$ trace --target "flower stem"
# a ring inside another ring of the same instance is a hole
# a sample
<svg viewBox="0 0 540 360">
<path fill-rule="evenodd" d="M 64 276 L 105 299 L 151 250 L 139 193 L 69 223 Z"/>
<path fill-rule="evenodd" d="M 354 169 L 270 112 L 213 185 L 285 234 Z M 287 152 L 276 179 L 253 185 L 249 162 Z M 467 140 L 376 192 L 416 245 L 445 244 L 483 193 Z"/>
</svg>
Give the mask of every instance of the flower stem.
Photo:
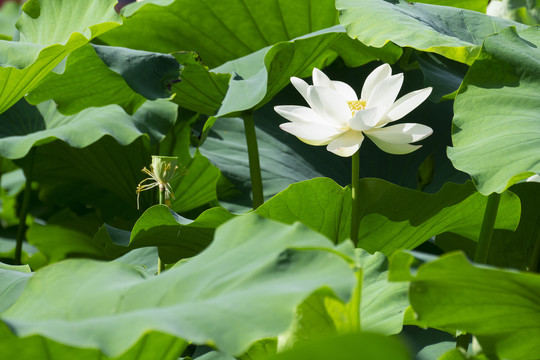
<svg viewBox="0 0 540 360">
<path fill-rule="evenodd" d="M 359 151 L 352 155 L 352 200 L 351 223 L 351 232 L 350 236 L 352 241 L 356 246 L 358 242 L 359 226 L 359 207 L 360 203 L 359 194 Z"/>
<path fill-rule="evenodd" d="M 158 194 L 158 202 L 160 205 L 164 205 L 165 203 L 165 189 L 160 186 L 157 188 L 159 189 Z"/>
<path fill-rule="evenodd" d="M 491 193 L 488 198 L 481 229 L 476 249 L 474 261 L 478 263 L 482 263 L 486 264 L 487 262 L 491 245 L 493 231 L 500 202 L 500 194 L 496 193 Z M 467 350 L 472 337 L 472 334 L 463 334 L 457 337 L 456 348 L 461 347 L 465 350 Z"/>
<path fill-rule="evenodd" d="M 19 215 L 19 222 L 16 240 L 15 252 L 14 259 L 14 263 L 18 265 L 22 264 L 22 248 L 24 235 L 26 227 L 26 218 L 27 216 L 31 193 L 31 185 L 32 181 L 34 164 L 35 156 L 35 148 L 32 148 L 29 153 L 28 166 L 28 172 L 24 175 L 26 175 L 26 180 L 22 203 Z"/>
<path fill-rule="evenodd" d="M 540 225 L 535 226 L 537 230 L 536 232 L 537 234 L 533 248 L 529 261 L 528 267 L 528 271 L 533 272 L 538 272 L 539 270 L 538 265 L 539 267 L 540 253 Z"/>
<path fill-rule="evenodd" d="M 349 305 L 349 312 L 351 321 L 351 325 L 350 332 L 361 332 L 361 319 L 360 314 L 361 298 L 363 279 L 363 268 L 355 267 L 356 286 L 353 291 L 351 299 Z"/>
<path fill-rule="evenodd" d="M 165 203 L 165 195 L 166 189 L 161 186 L 159 186 L 158 189 L 158 203 L 162 205 L 166 204 Z M 157 275 L 158 275 L 163 271 L 165 267 L 164 264 L 158 254 L 158 258 Z"/>
<path fill-rule="evenodd" d="M 253 111 L 243 112 L 244 127 L 247 145 L 249 162 L 250 174 L 253 199 L 253 209 L 255 209 L 262 205 L 264 201 L 262 180 L 259 155 L 257 140 L 253 116 Z"/>
<path fill-rule="evenodd" d="M 479 237 L 475 255 L 474 261 L 478 263 L 487 263 L 489 253 L 491 245 L 493 231 L 495 223 L 499 205 L 501 195 L 497 193 L 493 193 L 489 195 L 486 207 L 485 209 L 483 221 Z"/>
</svg>

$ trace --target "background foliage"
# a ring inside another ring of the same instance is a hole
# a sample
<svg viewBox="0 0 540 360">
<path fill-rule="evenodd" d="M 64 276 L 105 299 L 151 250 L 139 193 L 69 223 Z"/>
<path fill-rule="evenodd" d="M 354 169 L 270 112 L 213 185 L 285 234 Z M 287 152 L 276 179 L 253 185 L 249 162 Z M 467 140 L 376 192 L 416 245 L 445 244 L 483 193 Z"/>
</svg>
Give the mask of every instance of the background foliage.
<svg viewBox="0 0 540 360">
<path fill-rule="evenodd" d="M 358 358 L 381 359 L 537 359 L 539 330 L 540 183 L 524 180 L 540 172 L 540 51 L 537 1 L 489 1 L 321 0 L 147 0 L 130 4 L 117 13 L 114 0 L 29 0 L 23 5 L 6 1 L 0 10 L 0 354 L 11 359 L 288 359 Z M 282 121 L 272 107 L 305 103 L 290 83 L 290 76 L 308 78 L 314 67 L 360 91 L 365 77 L 382 62 L 391 63 L 394 73 L 405 72 L 404 93 L 432 85 L 431 98 L 402 120 L 428 125 L 435 131 L 414 154 L 388 155 L 366 140 L 360 150 L 360 236 L 357 244 L 350 241 L 351 199 L 349 160 L 303 143 L 278 128 Z M 170 206 L 158 205 L 153 191 L 142 192 L 138 209 L 135 190 L 152 155 L 178 156 L 183 174 L 171 183 L 175 196 Z M 265 203 L 252 211 L 250 166 L 244 124 L 245 114 L 254 114 Z M 500 194 L 488 264 L 473 263 L 488 202 L 496 194 Z M 467 351 L 455 348 L 456 336 L 473 333 L 476 346 Z M 21 265 L 16 262 L 16 237 L 23 238 Z M 157 277 L 158 259 L 168 265 Z"/>
</svg>

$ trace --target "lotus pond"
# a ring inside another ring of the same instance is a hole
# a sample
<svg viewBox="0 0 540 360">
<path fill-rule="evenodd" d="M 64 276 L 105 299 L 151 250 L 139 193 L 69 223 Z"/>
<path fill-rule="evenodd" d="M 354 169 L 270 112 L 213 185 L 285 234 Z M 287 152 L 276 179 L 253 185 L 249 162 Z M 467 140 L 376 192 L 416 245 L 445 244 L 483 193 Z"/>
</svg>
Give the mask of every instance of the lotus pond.
<svg viewBox="0 0 540 360">
<path fill-rule="evenodd" d="M 540 27 L 540 2 L 532 0 L 431 0 L 412 2 L 401 0 L 143 0 L 123 7 L 114 0 L 32 0 L 1 3 L 0 21 L 0 359 L 243 360 L 363 359 L 376 360 L 540 359 Z"/>
</svg>

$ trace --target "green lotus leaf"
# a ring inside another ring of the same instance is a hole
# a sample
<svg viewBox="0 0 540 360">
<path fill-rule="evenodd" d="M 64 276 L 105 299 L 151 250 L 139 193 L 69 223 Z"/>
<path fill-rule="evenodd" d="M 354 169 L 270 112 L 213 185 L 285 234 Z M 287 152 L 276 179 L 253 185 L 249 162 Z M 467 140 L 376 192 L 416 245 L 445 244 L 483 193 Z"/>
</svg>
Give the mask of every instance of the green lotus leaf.
<svg viewBox="0 0 540 360">
<path fill-rule="evenodd" d="M 281 90 L 290 83 L 290 76 L 306 77 L 311 75 L 313 67 L 324 68 L 340 56 L 348 66 L 356 67 L 372 61 L 381 59 L 385 62 L 394 63 L 401 54 L 401 50 L 387 45 L 381 49 L 366 46 L 350 38 L 340 25 L 309 34 L 287 42 L 283 42 L 263 49 L 239 59 L 228 62 L 212 70 L 219 73 L 230 73 L 234 75 L 231 79 L 228 91 L 216 116 L 221 117 L 229 117 L 236 116 L 243 111 L 257 108 L 265 104 Z"/>
<path fill-rule="evenodd" d="M 15 34 L 16 30 L 15 24 L 20 14 L 20 7 L 17 3 L 10 1 L 3 3 L 0 8 L 0 40 L 11 40 Z"/>
<path fill-rule="evenodd" d="M 16 162 L 27 170 L 33 168 L 33 180 L 40 183 L 40 194 L 44 200 L 60 206 L 94 206 L 104 222 L 116 217 L 132 220 L 138 219 L 136 185 L 145 177 L 141 170 L 150 160 L 150 145 L 159 142 L 170 128 L 177 116 L 176 105 L 166 101 L 146 102 L 133 116 L 127 115 L 119 106 L 113 105 L 103 108 L 91 108 L 72 116 L 61 115 L 55 109 L 53 103 L 41 104 L 34 111 L 35 116 L 26 111 L 20 113 L 21 117 L 11 109 L 7 114 L 11 114 L 13 121 L 13 128 L 1 129 L 11 132 L 10 136 L 2 139 L 0 148 L 10 154 L 19 151 L 19 156 L 23 155 L 33 146 L 40 145 L 35 148 L 35 162 L 29 163 L 29 156 Z M 149 195 L 143 194 L 140 201 L 143 206 L 154 203 Z M 52 128 L 39 131 L 34 131 L 47 126 Z M 24 111 L 31 107 L 25 104 Z M 111 117 L 116 117 L 116 121 L 110 121 Z"/>
<path fill-rule="evenodd" d="M 487 2 L 482 0 L 421 0 L 419 1 L 415 1 L 416 4 L 418 2 L 421 3 L 436 5 L 449 6 L 485 13 L 486 12 Z"/>
<path fill-rule="evenodd" d="M 1 313 L 10 307 L 17 300 L 24 289 L 28 280 L 32 275 L 30 267 L 28 265 L 16 266 L 0 263 L 0 313 Z"/>
<path fill-rule="evenodd" d="M 238 202 L 251 208 L 249 196 L 250 190 L 249 168 L 243 120 L 238 118 L 223 118 L 217 120 L 211 129 L 208 137 L 204 143 L 199 149 L 200 153 L 209 159 L 211 163 L 219 169 L 229 179 L 233 182 L 242 197 Z M 265 196 L 267 199 L 286 188 L 289 184 L 323 175 L 324 170 L 315 168 L 317 161 L 321 161 L 321 157 L 313 156 L 310 163 L 288 146 L 286 141 L 278 137 L 273 133 L 265 131 L 259 127 L 257 131 L 258 142 Z M 339 174 L 340 167 L 328 161 L 329 166 L 325 170 L 330 171 L 334 174 Z M 237 205 L 227 207 L 241 213 L 244 208 Z M 274 132 L 281 131 L 274 122 L 275 127 Z"/>
<path fill-rule="evenodd" d="M 363 332 L 375 332 L 387 335 L 396 334 L 402 330 L 405 309 L 409 306 L 408 295 L 408 283 L 388 282 L 388 259 L 381 253 L 370 254 L 362 249 L 355 249 L 353 257 L 357 268 L 361 270 L 361 279 L 356 286 L 361 286 L 360 311 L 351 311 L 351 304 L 345 304 L 327 289 L 323 289 L 314 293 L 296 309 L 296 320 L 287 332 L 279 337 L 280 351 L 316 340 L 353 332 L 352 317 L 360 313 L 360 327 Z"/>
<path fill-rule="evenodd" d="M 217 201 L 216 187 L 217 187 L 220 177 L 219 169 L 212 165 L 207 158 L 203 156 L 197 150 L 192 157 L 185 153 L 181 163 L 182 168 L 181 172 L 182 176 L 177 179 L 172 181 L 171 184 L 176 198 L 171 199 L 171 206 L 173 210 L 179 213 L 183 213 L 212 203 Z"/>
<path fill-rule="evenodd" d="M 40 335 L 67 345 L 100 350 L 107 356 L 118 356 L 130 348 L 145 334 L 151 331 L 160 331 L 199 344 L 210 343 L 218 349 L 230 354 L 242 354 L 255 340 L 275 336 L 287 329 L 292 320 L 294 308 L 312 292 L 323 286 L 329 286 L 343 300 L 347 300 L 354 282 L 354 275 L 349 265 L 326 238 L 300 225 L 288 226 L 251 215 L 233 220 L 220 227 L 211 245 L 200 255 L 155 277 L 146 275 L 135 267 L 120 263 L 105 263 L 88 260 L 69 260 L 51 265 L 36 272 L 16 304 L 2 314 L 2 319 L 21 337 Z"/>
<path fill-rule="evenodd" d="M 39 358 L 44 352 L 53 358 L 75 357 L 79 359 L 94 359 L 101 354 L 96 350 L 76 348 L 63 345 L 39 336 L 33 336 L 25 338 L 17 338 L 4 322 L 0 322 L 0 352 L 7 358 L 26 360 Z M 123 356 L 114 359 L 127 360 L 133 359 L 134 354 L 141 356 L 148 354 L 156 355 L 162 352 L 160 359 L 177 360 L 179 351 L 179 345 L 186 346 L 181 341 L 165 334 L 151 333 L 146 336 Z M 19 297 L 31 276 L 30 268 L 26 265 L 22 266 L 11 266 L 0 263 L 0 273 L 2 274 L 0 284 L 1 294 L 1 312 L 11 306 Z M 118 258 L 118 261 L 126 261 L 127 259 Z M 148 252 L 151 248 L 141 249 Z M 136 249 L 133 253 L 140 251 Z M 139 261 L 133 263 L 139 264 Z M 130 252 L 129 256 L 133 257 Z"/>
<path fill-rule="evenodd" d="M 402 329 L 405 309 L 409 306 L 407 286 L 402 283 L 388 282 L 388 259 L 382 253 L 376 252 L 373 255 L 362 249 L 355 249 L 355 258 L 357 266 L 361 268 L 363 276 L 360 313 L 361 319 L 361 327 L 362 331 L 375 332 L 390 335 L 399 333 Z"/>
<path fill-rule="evenodd" d="M 25 360 L 33 360 L 43 358 L 43 354 L 47 354 L 48 357 L 54 359 L 67 359 L 90 360 L 100 359 L 107 360 L 123 360 L 144 359 L 177 360 L 186 345 L 184 341 L 173 336 L 155 332 L 150 332 L 144 335 L 141 340 L 125 353 L 117 357 L 108 357 L 104 355 L 99 351 L 94 349 L 88 349 L 65 345 L 38 335 L 21 338 L 17 337 L 4 322 L 0 322 L 0 350 L 3 356 L 10 359 Z"/>
<path fill-rule="evenodd" d="M 268 102 L 281 90 L 290 83 L 290 76 L 310 77 L 313 66 L 323 68 L 334 60 L 337 56 L 341 56 L 349 66 L 359 66 L 371 61 L 379 59 L 388 62 L 395 62 L 401 54 L 401 50 L 391 47 L 380 49 L 367 47 L 349 38 L 340 25 L 264 48 L 241 58 L 230 61 L 210 71 L 202 65 L 199 58 L 194 59 L 189 53 L 180 53 L 175 56 L 185 67 L 182 72 L 182 82 L 175 85 L 172 90 L 178 92 L 174 100 L 178 104 L 191 110 L 211 115 L 216 114 L 221 117 L 236 115 L 245 110 L 256 109 Z"/>
<path fill-rule="evenodd" d="M 216 351 L 211 351 L 209 352 L 204 354 L 200 356 L 198 356 L 193 360 L 237 360 L 240 358 L 236 358 L 229 355 L 225 353 Z M 186 358 L 181 358 L 181 360 L 189 360 L 192 358 L 188 357 L 184 357 Z"/>
<path fill-rule="evenodd" d="M 9 195 L 12 195 L 20 192 L 20 191 L 24 186 L 25 178 L 24 180 L 24 175 L 22 172 L 13 161 L 6 159 L 2 159 L 0 162 L 0 171 L 2 172 L 2 176 L 6 175 L 11 178 L 9 180 L 3 179 L 5 180 L 0 179 L 1 181 L 0 185 L 7 191 Z"/>
<path fill-rule="evenodd" d="M 153 274 L 157 273 L 158 261 L 159 257 L 157 247 L 146 247 L 138 249 L 134 249 L 123 255 L 117 258 L 113 261 L 122 263 L 141 267 L 146 270 L 150 273 Z"/>
<path fill-rule="evenodd" d="M 172 54 L 182 66 L 181 75 L 181 82 L 175 84 L 171 89 L 176 95 L 173 99 L 174 102 L 187 109 L 209 115 L 215 114 L 221 105 L 227 91 L 231 75 L 229 74 L 221 74 L 210 71 L 202 62 L 199 56 L 193 52 L 177 52 Z"/>
<path fill-rule="evenodd" d="M 489 37 L 485 41 L 478 59 L 471 67 L 456 97 L 452 139 L 454 146 L 448 149 L 448 155 L 456 168 L 470 174 L 473 178 L 479 191 L 484 194 L 499 193 L 528 174 L 540 173 L 540 118 L 538 110 L 540 106 L 540 99 L 537 95 L 540 84 L 540 28 L 532 27 L 518 34 L 512 27 Z"/>
<path fill-rule="evenodd" d="M 287 223 L 301 222 L 305 225 L 323 234 L 336 243 L 343 241 L 349 236 L 350 230 L 350 191 L 340 186 L 329 178 L 316 178 L 293 184 L 267 201 L 255 211 L 258 215 Z M 369 204 L 363 202 L 366 206 Z"/>
<path fill-rule="evenodd" d="M 105 225 L 101 227 L 94 241 L 104 248 L 108 254 L 114 256 L 136 248 L 157 246 L 162 260 L 166 263 L 174 263 L 184 258 L 188 258 L 198 254 L 212 242 L 215 230 L 219 226 L 235 216 L 221 208 L 211 208 L 202 213 L 194 220 L 187 219 L 177 214 L 166 206 L 162 205 L 155 205 L 145 211 L 135 224 L 131 232 L 118 229 Z"/>
<path fill-rule="evenodd" d="M 412 254 L 398 253 L 391 258 L 390 273 L 390 281 L 411 281 L 409 297 L 419 325 L 468 332 L 474 334 L 485 352 L 489 355 L 497 354 L 500 358 L 517 359 L 531 359 L 536 357 L 540 350 L 540 344 L 536 340 L 540 334 L 540 275 L 531 273 L 525 273 L 471 264 L 462 253 L 452 253 L 444 255 L 439 259 L 423 259 L 429 261 L 418 268 L 412 276 L 410 268 L 413 258 Z"/>
<path fill-rule="evenodd" d="M 38 148 L 35 155 L 33 179 L 40 184 L 40 198 L 47 202 L 63 207 L 90 207 L 95 209 L 102 221 L 114 223 L 119 220 L 124 227 L 132 225 L 142 212 L 137 210 L 137 196 L 135 190 L 138 184 L 144 177 L 141 169 L 148 164 L 151 155 L 147 139 L 143 137 L 138 138 L 128 145 L 121 145 L 113 137 L 106 136 L 98 141 L 82 149 L 74 148 L 61 141 L 56 141 Z M 148 193 L 141 194 L 140 201 L 141 207 L 145 208 L 154 202 L 154 194 Z M 21 166 L 28 168 L 31 164 L 21 161 Z"/>
<path fill-rule="evenodd" d="M 515 184 L 510 190 L 514 193 L 519 196 L 521 203 L 521 216 L 519 225 L 516 231 L 500 230 L 494 230 L 489 257 L 489 264 L 497 266 L 515 268 L 524 271 L 539 271 L 538 249 L 540 236 L 540 211 L 538 211 L 538 204 L 540 204 L 540 183 L 532 182 Z"/>
<path fill-rule="evenodd" d="M 358 246 L 370 252 L 380 251 L 388 256 L 398 249 L 413 249 L 435 235 L 450 231 L 475 240 L 478 238 L 487 198 L 477 192 L 471 182 L 462 185 L 447 183 L 437 194 L 429 194 L 397 186 L 383 180 L 366 178 L 360 179 L 359 194 L 361 200 L 359 212 L 361 215 Z M 351 198 L 350 188 L 343 188 L 330 179 L 318 178 L 294 184 L 268 201 L 255 211 L 259 215 L 287 223 L 298 221 L 323 234 L 336 243 L 349 238 Z M 505 192 L 502 197 L 495 227 L 515 230 L 520 220 L 520 200 L 514 193 Z"/>
<path fill-rule="evenodd" d="M 51 72 L 26 98 L 31 104 L 37 104 L 46 100 L 53 99 L 58 105 L 58 110 L 62 113 L 68 115 L 74 114 L 89 107 L 99 107 L 114 104 L 120 105 L 128 114 L 132 114 L 148 99 L 169 98 L 170 94 L 167 89 L 168 84 L 178 77 L 178 64 L 171 55 L 152 53 L 128 49 L 87 44 L 75 51 L 68 56 L 65 69 L 62 74 Z"/>
<path fill-rule="evenodd" d="M 93 241 L 93 237 L 101 224 L 96 215 L 91 213 L 85 216 L 77 216 L 68 210 L 64 210 L 57 213 L 48 219 L 46 223 L 32 223 L 27 232 L 26 237 L 28 242 L 38 248 L 41 253 L 45 256 L 48 262 L 56 262 L 69 257 L 85 257 L 99 259 L 106 259 L 108 258 L 101 248 L 95 245 Z"/>
<path fill-rule="evenodd" d="M 261 106 L 288 84 L 290 76 L 308 76 L 314 66 L 325 67 L 339 55 L 343 57 L 350 66 L 357 66 L 378 59 L 394 63 L 402 52 L 397 47 L 370 48 L 349 38 L 341 26 L 336 26 L 336 12 L 333 2 L 304 0 L 293 2 L 262 3 L 251 0 L 240 0 L 228 1 L 226 5 L 213 1 L 209 3 L 196 3 L 177 0 L 172 1 L 130 5 L 124 11 L 124 26 L 107 34 L 102 39 L 112 45 L 126 46 L 154 51 L 169 52 L 177 50 L 196 51 L 204 64 L 213 69 L 206 77 L 201 71 L 184 72 L 181 79 L 188 84 L 179 84 L 177 90 L 184 89 L 175 102 L 195 111 L 213 115 L 219 107 L 218 116 L 229 116 Z M 215 79 L 219 73 L 232 75 L 227 94 L 223 99 L 222 86 L 216 89 L 216 81 L 208 81 L 198 84 L 199 80 Z M 184 27 L 187 23 L 177 26 L 178 17 L 185 19 L 192 11 L 194 19 L 206 15 L 204 22 L 196 27 Z M 155 30 L 140 32 L 142 28 L 159 30 L 160 34 L 149 41 L 143 40 Z M 168 27 L 165 19 L 170 19 L 174 27 L 165 37 L 164 26 Z M 200 48 L 217 40 L 220 45 L 207 48 Z M 187 93 L 196 82 L 198 85 L 196 91 Z M 241 14 L 247 12 L 252 14 L 243 19 Z M 219 21 L 213 19 L 219 9 Z M 231 37 L 231 30 L 236 34 Z"/>
<path fill-rule="evenodd" d="M 188 146 L 189 126 L 184 126 L 182 118 L 171 131 L 170 127 L 177 114 L 175 104 L 164 100 L 162 109 L 157 102 L 150 107 L 146 103 L 131 117 L 124 115 L 127 122 L 118 124 L 104 119 L 101 129 L 114 125 L 129 126 L 130 121 L 139 132 L 139 137 L 130 140 L 126 138 L 128 133 L 123 134 L 122 143 L 110 136 L 103 136 L 95 142 L 83 148 L 76 148 L 58 140 L 36 148 L 36 159 L 34 163 L 34 180 L 41 184 L 40 196 L 45 200 L 61 206 L 90 206 L 96 209 L 102 221 L 124 229 L 130 229 L 145 209 L 157 203 L 157 189 L 141 192 L 139 202 L 141 210 L 137 210 L 137 185 L 148 176 L 141 171 L 144 167 L 149 167 L 152 155 L 157 153 L 155 144 L 161 140 L 159 151 L 168 155 L 173 154 L 179 156 L 182 175 L 171 183 L 176 198 L 172 200 L 173 209 L 177 212 L 184 212 L 203 206 L 216 199 L 216 184 L 220 175 L 218 170 L 208 162 L 206 158 L 199 154 L 189 155 Z M 31 165 L 21 159 L 20 165 L 26 169 Z M 169 134 L 166 141 L 162 139 L 168 130 Z M 121 219 L 128 223 L 116 223 Z M 107 108 L 93 109 L 101 111 Z"/>
<path fill-rule="evenodd" d="M 456 340 L 455 336 L 443 331 L 430 328 L 421 328 L 417 326 L 405 326 L 400 336 L 401 338 L 406 339 L 409 349 L 410 349 L 414 359 L 425 360 L 435 359 L 440 360 L 440 356 L 452 349 L 456 349 Z M 406 309 L 405 321 L 409 321 L 409 315 L 414 318 L 414 313 L 410 307 Z"/>
<path fill-rule="evenodd" d="M 371 333 L 358 333 L 356 334 L 348 334 L 324 339 L 307 344 L 304 344 L 269 358 L 267 360 L 288 360 L 311 359 L 329 359 L 352 360 L 361 359 L 384 360 L 390 359 L 401 360 L 406 360 L 411 358 L 406 348 L 398 339 Z"/>
<path fill-rule="evenodd" d="M 472 357 L 468 354 L 465 354 L 463 350 L 455 348 L 451 350 L 446 352 L 441 356 L 437 359 L 440 360 L 470 360 L 481 359 L 483 358 L 477 357 Z"/>
<path fill-rule="evenodd" d="M 70 146 L 83 149 L 106 135 L 113 136 L 121 145 L 127 145 L 139 137 L 146 136 L 154 143 L 161 139 L 176 118 L 176 105 L 166 101 L 147 102 L 132 116 L 125 113 L 119 105 L 111 105 L 101 108 L 88 108 L 75 115 L 67 116 L 60 114 L 52 101 L 40 104 L 36 107 L 31 106 L 22 99 L 16 106 L 0 116 L 2 124 L 0 131 L 0 155 L 12 159 L 17 159 L 25 156 L 33 146 L 39 146 L 60 139 Z M 113 117 L 117 121 L 110 121 Z"/>
<path fill-rule="evenodd" d="M 16 237 L 15 228 L 13 227 L 7 230 L 3 229 L 0 232 L 0 260 L 8 263 L 12 263 L 15 256 L 16 241 Z M 33 246 L 27 243 L 23 243 L 21 255 L 21 262 L 25 264 L 29 263 L 29 259 L 37 252 L 37 249 Z"/>
<path fill-rule="evenodd" d="M 25 42 L 44 45 L 57 44 L 64 44 L 76 31 L 89 40 L 94 38 L 120 25 L 120 17 L 114 12 L 114 0 L 99 0 L 91 3 L 75 1 L 66 3 L 62 0 L 30 0 L 23 5 L 21 16 L 17 22 L 17 28 L 19 29 L 21 42 Z"/>
<path fill-rule="evenodd" d="M 21 15 L 17 23 L 17 27 L 20 32 L 20 42 L 0 40 L 0 82 L 4 84 L 0 97 L 0 113 L 4 112 L 31 90 L 70 53 L 87 43 L 92 39 L 118 26 L 121 20 L 112 7 L 116 0 L 102 0 L 89 2 L 81 1 L 66 2 L 61 0 L 30 0 L 23 5 Z"/>
<path fill-rule="evenodd" d="M 455 61 L 449 60 L 433 53 L 422 53 L 415 56 L 415 57 L 421 70 L 424 75 L 425 84 L 434 88 L 429 98 L 435 101 L 454 99 L 457 92 L 468 70 L 468 66 L 464 64 Z"/>
<path fill-rule="evenodd" d="M 267 338 L 259 340 L 253 343 L 247 351 L 241 355 L 236 357 L 237 360 L 243 360 L 260 359 L 266 358 L 277 353 L 278 337 L 274 337 L 272 338 Z M 234 360 L 236 359 L 227 354 L 221 353 L 223 352 L 218 352 L 220 357 L 215 358 L 211 357 L 206 358 L 202 357 L 198 357 L 198 359 L 205 359 L 209 360 L 213 359 L 218 360 Z"/>
<path fill-rule="evenodd" d="M 279 1 L 273 2 L 253 0 L 230 0 L 225 2 L 220 0 L 201 1 L 181 0 L 152 0 L 126 6 L 123 10 L 123 26 L 102 36 L 102 40 L 111 45 L 164 53 L 170 53 L 176 51 L 196 51 L 205 65 L 212 68 L 231 60 L 239 58 L 271 45 L 336 25 L 337 21 L 337 12 L 334 5 L 334 0 L 319 0 Z"/>
<path fill-rule="evenodd" d="M 71 52 L 87 43 L 88 39 L 75 32 L 66 45 L 53 45 L 44 48 L 39 45 L 26 43 L 8 42 L 0 39 L 0 54 L 0 82 L 6 85 L 0 95 L 0 113 L 6 111 L 24 96 L 29 91 L 36 87 L 43 78 L 60 63 L 61 60 Z"/>
<path fill-rule="evenodd" d="M 453 7 L 432 5 L 400 0 L 336 0 L 336 6 L 340 12 L 340 23 L 346 28 L 349 35 L 368 46 L 381 47 L 390 42 L 401 47 L 411 47 L 421 51 L 432 52 L 463 63 L 470 64 L 476 59 L 483 41 L 486 37 L 507 27 L 514 26 L 520 31 L 526 30 L 527 26 L 507 20 L 492 17 L 476 12 Z"/>
</svg>

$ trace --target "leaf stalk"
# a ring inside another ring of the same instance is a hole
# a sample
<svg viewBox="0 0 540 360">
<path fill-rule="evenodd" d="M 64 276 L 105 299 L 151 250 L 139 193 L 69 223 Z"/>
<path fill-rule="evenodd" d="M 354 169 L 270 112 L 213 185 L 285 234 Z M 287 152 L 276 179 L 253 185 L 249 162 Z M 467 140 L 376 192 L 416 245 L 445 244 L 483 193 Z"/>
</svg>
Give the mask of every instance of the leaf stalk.
<svg viewBox="0 0 540 360">
<path fill-rule="evenodd" d="M 474 260 L 477 263 L 487 264 L 492 241 L 492 237 L 496 219 L 500 201 L 500 194 L 496 193 L 492 193 L 488 197 L 481 229 L 476 249 Z M 456 348 L 462 347 L 466 351 L 472 338 L 472 334 L 463 334 L 457 337 Z"/>
<path fill-rule="evenodd" d="M 360 316 L 361 298 L 363 279 L 363 268 L 355 267 L 356 286 L 355 286 L 349 305 L 349 311 L 351 322 L 351 332 L 356 333 L 361 332 L 361 318 Z"/>
<path fill-rule="evenodd" d="M 28 171 L 26 174 L 25 188 L 23 196 L 23 200 L 19 214 L 19 223 L 17 233 L 15 251 L 14 258 L 14 262 L 17 266 L 22 264 L 22 248 L 24 236 L 26 228 L 26 219 L 28 212 L 29 205 L 31 194 L 31 186 L 33 175 L 34 164 L 35 158 L 35 147 L 32 147 L 29 154 L 28 165 Z"/>
<path fill-rule="evenodd" d="M 484 214 L 484 216 L 480 233 L 476 250 L 474 261 L 478 263 L 482 263 L 487 264 L 487 262 L 491 245 L 493 232 L 500 201 L 500 194 L 496 193 L 491 193 L 488 198 Z"/>
<path fill-rule="evenodd" d="M 351 222 L 351 240 L 356 246 L 358 242 L 359 228 L 359 210 L 360 206 L 359 189 L 359 162 L 360 164 L 359 155 L 358 151 L 352 155 L 352 199 Z"/>
<path fill-rule="evenodd" d="M 243 112 L 244 127 L 247 145 L 249 164 L 250 175 L 252 190 L 253 208 L 254 210 L 264 203 L 263 188 L 259 154 L 254 120 L 252 111 Z"/>
<path fill-rule="evenodd" d="M 165 205 L 165 202 L 166 188 L 162 186 L 159 186 L 158 190 L 158 203 L 161 205 Z M 162 261 L 162 260 L 158 253 L 158 258 L 157 275 L 158 275 L 164 270 L 165 266 L 165 265 Z"/>
</svg>

